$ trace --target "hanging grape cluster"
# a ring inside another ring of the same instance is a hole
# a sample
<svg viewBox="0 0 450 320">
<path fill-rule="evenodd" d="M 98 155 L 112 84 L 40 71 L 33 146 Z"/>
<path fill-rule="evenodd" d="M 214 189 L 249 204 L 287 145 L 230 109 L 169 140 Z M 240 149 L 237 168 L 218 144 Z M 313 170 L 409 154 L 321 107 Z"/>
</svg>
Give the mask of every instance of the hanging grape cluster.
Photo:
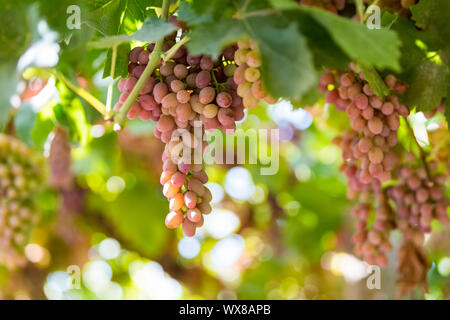
<svg viewBox="0 0 450 320">
<path fill-rule="evenodd" d="M 202 164 L 202 155 L 208 145 L 203 139 L 204 131 L 212 131 L 219 128 L 226 133 L 233 133 L 236 128 L 235 122 L 245 118 L 243 102 L 237 92 L 238 87 L 233 78 L 236 68 L 234 61 L 236 47 L 232 46 L 224 49 L 217 61 L 206 55 L 200 56 L 189 55 L 185 47 L 181 46 L 169 61 L 162 61 L 140 90 L 138 99 L 133 104 L 127 115 L 129 119 L 151 120 L 157 122 L 153 134 L 167 145 L 162 156 L 163 170 L 160 181 L 163 186 L 163 192 L 169 201 L 170 211 L 166 218 L 166 224 L 170 229 L 182 225 L 185 235 L 193 236 L 197 227 L 203 225 L 203 215 L 211 213 L 211 192 L 203 185 L 209 181 Z M 136 47 L 129 53 L 129 78 L 119 80 L 118 88 L 122 93 L 114 109 L 119 110 L 134 87 L 149 61 L 149 57 L 155 46 L 152 42 L 145 47 Z M 175 42 L 175 34 L 166 38 L 163 49 L 167 51 Z M 175 19 L 171 18 L 171 23 L 178 23 Z"/>
<path fill-rule="evenodd" d="M 234 59 L 237 66 L 233 76 L 234 81 L 237 85 L 237 93 L 243 100 L 243 104 L 245 108 L 251 109 L 257 106 L 261 99 L 262 99 L 271 104 L 275 103 L 276 99 L 270 97 L 263 87 L 260 68 L 261 64 L 261 59 L 258 51 L 252 41 L 248 40 L 242 40 L 237 42 L 238 48 L 236 52 L 235 51 Z"/>
<path fill-rule="evenodd" d="M 411 242 L 418 247 L 423 245 L 424 234 L 430 232 L 432 219 L 437 219 L 442 223 L 448 224 L 447 209 L 450 202 L 444 193 L 445 176 L 437 173 L 437 162 L 429 162 L 427 168 L 412 153 L 408 153 L 398 144 L 397 131 L 400 125 L 400 116 L 407 117 L 410 111 L 396 95 L 392 94 L 384 98 L 377 96 L 371 89 L 363 74 L 355 72 L 355 67 L 351 64 L 349 72 L 339 73 L 328 71 L 320 77 L 319 91 L 325 92 L 325 102 L 334 104 L 339 111 L 347 112 L 352 128 L 344 132 L 333 141 L 341 148 L 344 162 L 339 169 L 346 175 L 348 181 L 347 196 L 351 199 L 358 198 L 359 202 L 352 211 L 356 221 L 356 233 L 353 237 L 355 253 L 363 257 L 366 262 L 384 267 L 388 264 L 386 253 L 392 249 L 389 239 L 390 232 L 396 228 L 403 232 L 405 242 Z M 384 79 L 386 86 L 396 94 L 403 94 L 407 89 L 407 85 L 399 81 L 391 74 Z M 396 181 L 396 185 L 383 188 L 382 183 L 391 180 Z M 400 158 L 405 158 L 405 163 L 398 162 Z"/>
<path fill-rule="evenodd" d="M 375 180 L 382 182 L 390 180 L 392 171 L 395 166 L 397 158 L 391 149 L 398 144 L 397 131 L 400 125 L 400 116 L 408 116 L 409 110 L 399 99 L 395 94 L 384 98 L 377 96 L 372 90 L 368 82 L 364 80 L 364 75 L 355 73 L 353 68 L 349 72 L 339 73 L 325 72 L 320 79 L 319 90 L 326 93 L 325 98 L 326 102 L 334 104 L 338 110 L 346 112 L 350 120 L 352 129 L 344 133 L 338 144 L 342 151 L 344 163 L 341 169 L 346 175 L 349 180 L 348 197 L 353 198 Z M 389 75 L 384 79 L 387 87 L 397 93 L 405 93 L 407 85 L 398 81 L 393 75 Z"/>
<path fill-rule="evenodd" d="M 390 233 L 395 227 L 395 217 L 388 198 L 378 182 L 374 182 L 374 188 L 370 191 L 363 192 L 360 197 L 361 203 L 355 206 L 353 210 L 353 214 L 356 219 L 356 233 L 353 237 L 353 241 L 355 245 L 354 251 L 357 255 L 362 256 L 367 263 L 372 264 L 376 264 L 384 268 L 388 262 L 386 254 L 393 248 L 389 240 Z"/>
<path fill-rule="evenodd" d="M 43 170 L 43 161 L 20 141 L 10 136 L 0 134 L 0 263 L 12 268 L 19 265 L 23 265 L 25 261 L 23 254 L 23 250 L 29 238 L 32 228 L 38 221 L 40 216 L 38 208 L 33 201 L 33 197 L 42 185 L 44 177 Z"/>
<path fill-rule="evenodd" d="M 427 169 L 423 166 L 421 161 L 415 157 L 413 153 L 407 153 L 404 158 L 405 162 L 398 166 L 396 174 L 396 185 L 388 188 L 387 191 L 389 198 L 395 202 L 396 210 L 396 223 L 398 227 L 403 233 L 406 240 L 412 240 L 418 245 L 423 245 L 423 234 L 431 232 L 431 223 L 433 219 L 437 219 L 443 224 L 449 224 L 450 220 L 447 215 L 447 209 L 450 203 L 449 198 L 445 196 L 445 189 L 446 175 L 438 173 L 437 164 L 434 160 L 427 163 Z"/>
</svg>

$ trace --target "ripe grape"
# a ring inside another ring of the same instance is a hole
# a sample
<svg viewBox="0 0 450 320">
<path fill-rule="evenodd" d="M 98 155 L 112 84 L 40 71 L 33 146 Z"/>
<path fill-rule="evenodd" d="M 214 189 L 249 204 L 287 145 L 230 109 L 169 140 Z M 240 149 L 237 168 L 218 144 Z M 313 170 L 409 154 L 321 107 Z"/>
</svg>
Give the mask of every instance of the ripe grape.
<svg viewBox="0 0 450 320">
<path fill-rule="evenodd" d="M 34 196 L 41 190 L 45 180 L 44 173 L 44 160 L 20 141 L 11 136 L 0 134 L 0 191 L 2 195 L 0 201 L 0 264 L 12 269 L 18 266 L 23 266 L 26 262 L 23 252 L 34 227 L 39 221 L 41 213 Z M 70 166 L 70 148 L 67 142 L 67 134 L 62 128 L 57 128 L 51 144 L 49 160 L 51 175 L 50 183 L 57 188 L 63 190 L 68 188 L 71 181 Z"/>
</svg>

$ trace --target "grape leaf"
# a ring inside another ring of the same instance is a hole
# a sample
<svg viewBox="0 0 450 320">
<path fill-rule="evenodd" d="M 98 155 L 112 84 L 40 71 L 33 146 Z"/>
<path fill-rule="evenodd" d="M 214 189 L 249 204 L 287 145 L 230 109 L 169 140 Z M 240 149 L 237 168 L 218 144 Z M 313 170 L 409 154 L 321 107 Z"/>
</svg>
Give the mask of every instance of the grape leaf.
<svg viewBox="0 0 450 320">
<path fill-rule="evenodd" d="M 308 13 L 318 21 L 323 27 L 327 29 L 331 36 L 339 47 L 351 58 L 355 61 L 368 66 L 373 66 L 379 68 L 390 68 L 396 71 L 400 69 L 399 61 L 400 55 L 400 41 L 395 32 L 384 29 L 376 29 L 370 30 L 364 25 L 360 24 L 348 19 L 339 17 L 325 11 L 310 7 L 302 6 L 299 9 Z"/>
<path fill-rule="evenodd" d="M 206 14 L 207 15 L 211 15 L 214 19 L 225 18 L 230 18 L 235 10 L 234 4 L 232 0 L 213 0 L 215 1 L 207 0 L 192 0 L 192 7 L 195 12 L 202 15 Z"/>
<path fill-rule="evenodd" d="M 290 10 L 284 12 L 284 16 L 288 17 L 291 21 L 297 21 L 301 33 L 307 38 L 308 46 L 313 56 L 314 62 L 316 67 L 320 68 L 324 66 L 339 69 L 345 69 L 349 61 L 347 55 L 335 43 L 326 29 L 308 14 L 298 10 Z"/>
<path fill-rule="evenodd" d="M 32 109 L 31 105 L 25 103 L 21 105 L 19 109 L 14 118 L 14 125 L 17 137 L 31 148 L 34 145 L 33 140 L 31 133 L 35 125 L 36 117 L 36 112 Z"/>
<path fill-rule="evenodd" d="M 5 62 L 17 60 L 28 47 L 30 43 L 31 37 L 30 26 L 28 21 L 27 12 L 22 6 L 14 6 L 14 1 L 9 0 L 2 4 L 0 12 L 0 21 L 2 21 L 3 26 L 0 30 L 0 64 L 4 64 Z"/>
<path fill-rule="evenodd" d="M 450 1 L 446 0 L 422 0 L 411 8 L 412 15 L 412 19 L 416 21 L 416 25 L 426 32 L 432 38 L 438 49 L 445 47 L 450 49 L 450 43 L 449 39 L 450 31 Z"/>
<path fill-rule="evenodd" d="M 151 17 L 146 20 L 141 28 L 137 31 L 130 35 L 119 35 L 107 36 L 100 39 L 97 41 L 89 43 L 94 48 L 111 48 L 119 45 L 125 42 L 135 41 L 148 42 L 153 42 L 158 40 L 175 31 L 176 27 L 172 24 L 168 23 L 156 18 Z"/>
<path fill-rule="evenodd" d="M 317 90 L 317 85 L 314 85 L 314 86 L 302 95 L 301 99 L 297 100 L 291 100 L 292 106 L 293 104 L 294 109 L 306 107 L 310 107 L 316 104 L 323 95 Z"/>
<path fill-rule="evenodd" d="M 149 4 L 147 0 L 101 0 L 89 5 L 90 9 L 84 17 L 82 21 L 100 33 L 104 36 L 125 35 L 129 35 L 137 31 L 138 27 L 142 24 L 147 16 L 155 15 L 154 10 L 146 10 Z M 115 76 L 119 76 L 126 77 L 128 73 L 128 54 L 130 47 L 128 43 L 117 46 L 117 57 L 115 69 Z M 112 56 L 112 51 L 108 50 L 103 74 L 103 78 L 110 76 Z"/>
<path fill-rule="evenodd" d="M 392 30 L 396 31 L 400 38 L 402 44 L 400 48 L 401 52 L 401 59 L 400 61 L 402 69 L 402 73 L 407 74 L 413 69 L 417 67 L 426 57 L 425 53 L 422 49 L 417 46 L 416 42 L 418 39 L 423 41 L 425 35 L 416 28 L 412 22 L 402 18 L 400 18 L 391 26 Z"/>
<path fill-rule="evenodd" d="M 247 35 L 242 21 L 234 19 L 224 19 L 210 23 L 206 23 L 195 26 L 189 35 L 191 39 L 186 45 L 191 55 L 205 54 L 217 57 L 222 49 Z"/>
<path fill-rule="evenodd" d="M 0 63 L 0 129 L 3 128 L 10 118 L 10 113 L 11 109 L 10 100 L 11 96 L 16 92 L 16 86 L 19 79 L 19 75 L 16 69 L 16 62 L 14 61 L 12 62 L 1 65 Z"/>
<path fill-rule="evenodd" d="M 377 96 L 384 97 L 388 95 L 389 94 L 389 90 L 385 84 L 383 80 L 378 73 L 373 67 L 367 67 L 363 65 L 359 65 L 359 67 L 363 73 L 364 75 L 365 80 L 369 83 L 371 89 Z"/>
<path fill-rule="evenodd" d="M 70 91 L 62 81 L 58 81 L 56 85 L 58 90 L 61 103 L 58 103 L 53 109 L 54 114 L 58 123 L 69 128 L 69 133 L 72 141 L 79 142 L 83 145 L 87 143 L 89 136 L 89 131 L 83 106 L 79 98 Z"/>
<path fill-rule="evenodd" d="M 447 88 L 448 75 L 444 66 L 440 65 L 428 60 L 426 60 L 419 65 L 413 72 L 409 81 L 409 88 L 406 93 L 405 101 L 410 108 L 416 107 L 418 111 L 422 111 L 426 112 L 435 108 L 442 100 L 446 96 Z"/>
<path fill-rule="evenodd" d="M 294 0 L 269 0 L 269 1 L 273 8 L 282 9 L 289 9 L 298 8 L 299 4 L 299 3 Z"/>
<path fill-rule="evenodd" d="M 102 201 L 103 199 L 99 197 L 91 197 L 88 201 L 90 208 L 100 212 L 114 228 L 115 232 L 128 244 L 133 248 L 137 249 L 150 257 L 160 254 L 166 247 L 170 231 L 166 228 L 162 228 L 160 224 L 164 217 L 160 214 L 167 209 L 167 202 L 159 192 L 155 192 L 157 186 L 151 182 L 142 179 L 146 174 L 141 174 L 139 180 L 133 188 L 127 188 L 113 201 Z M 103 159 L 111 154 L 111 153 L 101 154 Z M 146 201 L 141 201 L 143 193 L 146 195 Z M 131 174 L 127 171 L 127 175 Z M 133 210 L 129 210 L 132 206 Z M 126 216 L 123 212 L 127 212 Z"/>
<path fill-rule="evenodd" d="M 180 3 L 179 8 L 177 12 L 177 16 L 179 20 L 186 22 L 189 26 L 193 26 L 197 24 L 207 23 L 211 23 L 215 20 L 214 19 L 211 15 L 205 14 L 199 14 L 194 11 L 191 7 L 188 2 L 182 2 Z"/>
<path fill-rule="evenodd" d="M 53 109 L 56 104 L 56 100 L 51 100 L 44 106 L 40 109 L 36 116 L 34 127 L 32 128 L 31 133 L 32 138 L 34 147 L 42 150 L 46 141 L 48 136 L 55 126 Z"/>
<path fill-rule="evenodd" d="M 251 18 L 249 21 L 256 43 L 261 54 L 262 64 L 261 68 L 263 81 L 266 88 L 270 94 L 276 97 L 281 97 L 298 99 L 314 85 L 317 79 L 317 75 L 314 69 L 313 61 L 304 36 L 298 32 L 298 28 L 295 22 L 288 27 L 283 29 L 277 29 L 266 24 L 264 20 Z"/>
</svg>

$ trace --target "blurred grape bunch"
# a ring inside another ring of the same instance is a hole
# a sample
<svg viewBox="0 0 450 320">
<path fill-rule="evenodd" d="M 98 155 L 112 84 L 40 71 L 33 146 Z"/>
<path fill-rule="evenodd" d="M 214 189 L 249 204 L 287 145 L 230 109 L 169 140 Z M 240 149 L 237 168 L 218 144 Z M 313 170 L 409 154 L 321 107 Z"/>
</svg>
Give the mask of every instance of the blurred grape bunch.
<svg viewBox="0 0 450 320">
<path fill-rule="evenodd" d="M 50 174 L 49 184 L 53 187 L 62 190 L 66 190 L 70 189 L 72 185 L 71 162 L 71 148 L 68 139 L 68 132 L 64 129 L 58 126 L 54 131 L 54 137 L 51 142 L 49 158 Z"/>
<path fill-rule="evenodd" d="M 422 247 L 417 245 L 412 241 L 406 241 L 399 250 L 399 259 L 398 268 L 399 278 L 397 281 L 397 298 L 401 298 L 406 294 L 413 291 L 414 287 L 421 286 L 426 291 L 428 290 L 427 277 L 427 273 L 430 266 L 425 253 Z"/>
<path fill-rule="evenodd" d="M 37 191 L 42 187 L 44 180 L 44 164 L 43 159 L 29 149 L 22 142 L 11 136 L 0 134 L 0 264 L 4 264 L 10 269 L 24 264 L 25 260 L 23 253 L 24 246 L 26 245 L 32 230 L 39 220 L 40 216 L 40 212 L 34 200 Z"/>
</svg>

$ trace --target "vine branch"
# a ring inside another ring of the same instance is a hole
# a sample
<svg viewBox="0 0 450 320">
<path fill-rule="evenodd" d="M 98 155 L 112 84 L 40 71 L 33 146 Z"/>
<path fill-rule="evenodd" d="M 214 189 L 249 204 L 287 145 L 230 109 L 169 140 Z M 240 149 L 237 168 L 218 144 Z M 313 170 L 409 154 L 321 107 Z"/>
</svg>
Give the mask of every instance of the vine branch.
<svg viewBox="0 0 450 320">
<path fill-rule="evenodd" d="M 114 81 L 115 67 L 117 56 L 117 47 L 115 44 L 112 49 L 112 58 L 111 65 L 110 78 L 111 76 L 110 82 L 108 88 L 106 106 L 106 116 L 107 120 L 109 120 L 111 116 L 111 109 L 112 101 L 113 89 Z"/>
<path fill-rule="evenodd" d="M 173 45 L 167 52 L 162 54 L 163 61 L 166 62 L 177 52 L 179 48 L 189 41 L 191 39 L 187 36 L 186 36 L 178 42 Z"/>
<path fill-rule="evenodd" d="M 409 122 L 407 118 L 405 118 L 406 125 L 408 129 L 409 133 L 413 139 L 419 151 L 420 157 L 421 160 L 424 166 L 426 172 L 427 178 L 429 182 L 432 182 L 430 170 L 426 161 L 426 156 L 425 152 L 417 140 L 416 135 L 415 137 L 414 131 Z"/>
<path fill-rule="evenodd" d="M 45 68 L 43 70 L 49 73 L 61 81 L 64 82 L 67 87 L 68 87 L 78 95 L 85 100 L 92 106 L 100 113 L 104 116 L 106 116 L 106 106 L 100 101 L 87 91 L 84 89 L 76 85 L 69 80 L 61 74 L 54 70 Z"/>
<path fill-rule="evenodd" d="M 152 53 L 150 54 L 149 61 L 141 76 L 132 90 L 124 103 L 118 112 L 116 113 L 114 118 L 115 122 L 115 130 L 120 130 L 125 122 L 126 116 L 130 109 L 132 105 L 135 101 L 141 89 L 155 69 L 161 61 L 162 49 L 164 41 L 164 37 L 156 42 L 155 47 Z M 168 18 L 169 8 L 169 0 L 163 0 L 161 18 L 167 22 Z"/>
</svg>

